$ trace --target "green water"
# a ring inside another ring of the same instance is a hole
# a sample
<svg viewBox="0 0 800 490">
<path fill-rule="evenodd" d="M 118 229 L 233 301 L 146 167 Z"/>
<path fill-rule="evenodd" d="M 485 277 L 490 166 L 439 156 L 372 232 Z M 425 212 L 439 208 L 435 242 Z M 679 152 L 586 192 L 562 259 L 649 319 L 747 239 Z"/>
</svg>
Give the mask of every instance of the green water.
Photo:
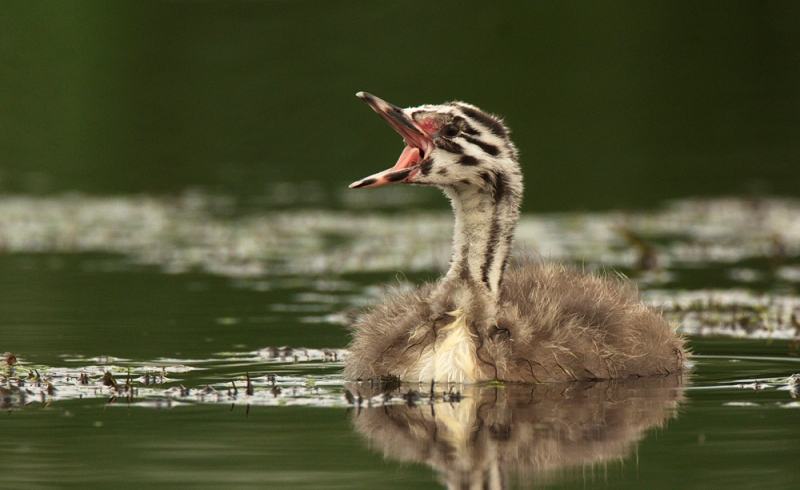
<svg viewBox="0 0 800 490">
<path fill-rule="evenodd" d="M 0 198 L 0 351 L 13 352 L 20 364 L 2 367 L 2 431 L 0 467 L 3 488 L 193 487 L 198 488 L 433 488 L 470 481 L 570 488 L 792 488 L 796 477 L 798 403 L 786 379 L 800 370 L 798 337 L 800 266 L 800 203 L 792 200 L 689 200 L 670 203 L 657 211 L 523 215 L 516 235 L 519 248 L 591 270 L 613 267 L 632 275 L 646 299 L 690 337 L 696 367 L 688 379 L 666 379 L 586 386 L 491 387 L 454 393 L 451 387 L 406 387 L 388 397 L 370 397 L 369 386 L 345 385 L 341 377 L 349 316 L 389 291 L 434 279 L 447 264 L 451 216 L 439 211 L 385 211 L 378 193 L 345 210 L 294 210 L 227 215 L 217 212 L 218 197 L 189 192 L 180 198 L 55 196 Z M 646 248 L 657 268 L 637 270 Z M 475 439 L 464 439 L 459 424 L 467 424 Z"/>
<path fill-rule="evenodd" d="M 401 405 L 349 407 L 341 380 L 341 361 L 277 359 L 256 350 L 276 346 L 334 349 L 345 347 L 348 333 L 333 315 L 376 300 L 374 286 L 397 281 L 395 273 L 304 275 L 268 275 L 247 279 L 193 272 L 170 274 L 118 254 L 14 254 L 0 256 L 1 350 L 13 351 L 22 363 L 16 370 L 32 394 L 23 399 L 6 396 L 0 444 L 0 485 L 4 488 L 140 488 L 144 486 L 187 488 L 415 488 L 439 488 L 452 478 L 439 460 L 428 460 L 425 436 L 367 431 L 363 424 L 388 412 L 403 420 L 423 417 L 432 409 L 424 399 L 411 409 Z M 602 388 L 603 396 L 591 403 L 563 388 L 534 387 L 525 397 L 537 402 L 509 413 L 500 405 L 488 417 L 509 417 L 509 425 L 496 422 L 489 431 L 522 438 L 530 426 L 541 434 L 515 447 L 513 454 L 531 452 L 533 458 L 565 459 L 563 465 L 521 466 L 506 455 L 499 465 L 503 481 L 512 487 L 604 488 L 792 488 L 800 475 L 796 463 L 800 438 L 797 422 L 800 406 L 786 387 L 785 377 L 800 371 L 799 348 L 789 340 L 711 338 L 692 337 L 696 368 L 687 380 L 649 391 Z M 100 376 L 108 370 L 121 386 L 130 375 L 137 390 L 134 397 L 102 385 Z M 445 403 L 446 386 L 433 406 L 439 416 L 452 407 L 468 408 L 470 397 Z M 57 388 L 51 396 L 24 372 L 37 370 Z M 685 285 L 677 280 L 665 291 L 678 300 Z M 82 389 L 74 378 L 83 372 L 90 374 L 90 384 Z M 602 407 L 601 414 L 586 420 L 586 407 Z M 416 282 L 436 275 L 431 272 L 409 277 Z M 248 375 L 252 380 L 254 395 L 245 395 Z M 777 295 L 787 285 L 766 284 Z M 715 268 L 710 266 L 706 281 L 714 283 Z M 750 386 L 755 379 L 766 383 L 758 391 Z M 541 451 L 544 436 L 556 438 Z M 702 268 L 693 270 L 691 277 L 703 276 Z M 147 386 L 140 375 L 154 376 Z"/>
<path fill-rule="evenodd" d="M 540 2 L 90 1 L 0 1 L 0 351 L 16 355 L 18 366 L 0 364 L 0 488 L 440 488 L 463 483 L 465 460 L 485 479 L 515 487 L 590 488 L 795 488 L 800 477 L 800 409 L 786 378 L 800 371 L 800 165 L 800 61 L 800 7 L 796 2 Z M 503 116 L 522 155 L 527 191 L 517 235 L 518 254 L 565 262 L 590 270 L 617 269 L 636 279 L 646 300 L 689 336 L 696 368 L 688 379 L 575 387 L 494 387 L 454 394 L 446 387 L 396 393 L 351 404 L 346 395 L 368 390 L 341 380 L 348 318 L 389 291 L 433 280 L 447 267 L 452 225 L 446 202 L 435 190 L 390 186 L 356 193 L 345 185 L 396 161 L 401 140 L 353 94 L 361 89 L 405 107 L 461 99 Z M 458 434 L 453 420 L 473 421 L 473 440 L 439 434 Z M 644 258 L 655 260 L 651 270 L 638 270 Z"/>
</svg>

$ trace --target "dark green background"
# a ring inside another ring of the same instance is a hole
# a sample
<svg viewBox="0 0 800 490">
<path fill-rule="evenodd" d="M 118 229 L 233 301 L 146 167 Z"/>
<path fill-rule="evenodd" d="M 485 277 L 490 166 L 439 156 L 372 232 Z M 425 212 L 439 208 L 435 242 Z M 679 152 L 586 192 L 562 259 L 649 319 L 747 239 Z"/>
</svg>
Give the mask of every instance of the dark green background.
<svg viewBox="0 0 800 490">
<path fill-rule="evenodd" d="M 800 1 L 521 1 L 517 2 L 425 1 L 202 1 L 0 0 L 0 193 L 179 194 L 193 187 L 234 196 L 240 203 L 275 205 L 273 182 L 318 183 L 282 189 L 323 190 L 312 205 L 332 205 L 345 184 L 393 164 L 401 149 L 401 139 L 353 94 L 364 89 L 402 106 L 462 99 L 504 116 L 514 132 L 527 178 L 526 211 L 648 207 L 672 197 L 765 194 L 800 195 Z M 386 460 L 351 431 L 347 413 L 339 409 L 236 407 L 197 404 L 162 411 L 112 406 L 96 399 L 31 405 L 2 415 L 0 488 L 132 488 L 374 488 L 429 488 L 434 478 L 429 467 Z M 301 294 L 316 292 L 309 277 L 266 277 L 273 290 L 254 292 L 233 280 L 195 272 L 170 276 L 122 257 L 100 255 L 0 254 L 0 352 L 12 351 L 27 365 L 75 366 L 69 356 L 115 355 L 140 362 L 166 357 L 214 360 L 217 352 L 279 346 L 342 348 L 350 338 L 341 324 L 304 322 L 302 312 L 283 312 L 274 305 L 302 306 Z M 678 419 L 649 432 L 630 458 L 554 476 L 552 485 L 564 488 L 791 488 L 798 481 L 798 424 L 788 391 L 719 389 L 719 382 L 787 376 L 798 369 L 789 341 L 691 339 L 695 354 L 719 354 L 720 358 L 697 358 L 697 369 Z M 704 287 L 733 288 L 729 268 L 711 264 L 697 269 L 674 268 L 679 282 L 659 286 L 671 291 Z M 186 385 L 197 387 L 236 375 L 263 376 L 269 367 L 247 364 L 199 372 Z M 398 271 L 350 276 L 356 290 L 343 292 L 330 311 L 346 310 L 349 299 L 377 283 L 396 283 Z M 54 216 L 46 205 L 28 202 L 33 218 Z M 754 268 L 768 276 L 766 259 L 730 265 Z M 749 400 L 754 406 L 723 406 Z"/>
<path fill-rule="evenodd" d="M 404 107 L 461 98 L 505 117 L 521 150 L 528 183 L 526 210 L 579 209 L 652 206 L 667 198 L 694 195 L 770 193 L 797 195 L 800 188 L 800 2 L 752 1 L 594 2 L 535 1 L 507 2 L 142 1 L 130 2 L 1 0 L 0 5 L 0 192 L 178 193 L 193 185 L 242 197 L 267 193 L 270 181 L 317 181 L 331 189 L 392 165 L 402 146 L 399 138 L 352 94 L 363 89 Z"/>
</svg>

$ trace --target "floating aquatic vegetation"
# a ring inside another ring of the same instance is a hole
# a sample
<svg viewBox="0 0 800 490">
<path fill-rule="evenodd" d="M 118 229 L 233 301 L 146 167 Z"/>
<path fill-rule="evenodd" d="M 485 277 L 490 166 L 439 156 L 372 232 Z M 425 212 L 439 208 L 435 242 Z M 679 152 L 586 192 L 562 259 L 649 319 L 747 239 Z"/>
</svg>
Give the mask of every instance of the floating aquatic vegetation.
<svg viewBox="0 0 800 490">
<path fill-rule="evenodd" d="M 311 349 L 282 347 L 243 352 L 220 352 L 210 359 L 159 359 L 144 361 L 123 361 L 106 355 L 100 359 L 111 361 L 101 365 L 93 364 L 91 359 L 72 356 L 66 361 L 70 366 L 57 367 L 31 364 L 10 353 L 5 353 L 0 371 L 0 409 L 12 411 L 22 409 L 32 404 L 47 407 L 54 403 L 77 399 L 102 400 L 110 406 L 132 406 L 154 409 L 168 409 L 191 404 L 211 404 L 257 406 L 357 407 L 361 408 L 402 405 L 410 407 L 421 405 L 457 404 L 469 397 L 471 388 L 453 383 L 409 384 L 392 377 L 345 383 L 341 376 L 342 360 L 348 353 L 340 349 Z M 786 390 L 794 398 L 800 397 L 800 373 L 788 377 L 734 380 L 728 380 L 705 386 L 676 385 L 685 390 L 703 389 Z M 518 390 L 520 386 L 490 383 L 479 389 L 501 390 Z M 749 400 L 731 400 L 723 406 L 751 406 Z M 779 403 L 781 407 L 793 408 L 796 402 Z M 622 386 L 636 381 L 618 380 L 617 385 Z M 539 390 L 553 391 L 543 385 Z M 654 378 L 652 383 L 659 383 L 661 378 Z M 526 389 L 536 390 L 535 384 Z M 565 386 L 555 391 L 562 392 Z"/>
<path fill-rule="evenodd" d="M 773 378 L 726 381 L 718 384 L 715 388 L 725 389 L 735 388 L 743 390 L 752 390 L 758 392 L 770 390 L 788 391 L 792 398 L 800 398 L 800 385 L 797 380 L 800 380 L 800 374 L 793 374 L 786 378 Z M 764 404 L 748 401 L 735 400 L 722 403 L 722 406 L 731 407 L 762 407 Z M 792 402 L 776 402 L 775 405 L 784 408 L 800 408 L 800 403 L 794 401 Z"/>
<path fill-rule="evenodd" d="M 221 352 L 210 359 L 159 359 L 143 361 L 124 360 L 110 356 L 87 358 L 79 356 L 64 356 L 67 367 L 58 367 L 30 364 L 8 352 L 3 357 L 4 370 L 0 370 L 0 408 L 10 410 L 19 409 L 32 403 L 48 404 L 73 399 L 106 399 L 110 405 L 119 403 L 154 408 L 171 408 L 182 403 L 214 403 L 275 406 L 293 405 L 338 406 L 346 404 L 341 388 L 343 384 L 340 372 L 347 354 L 343 349 L 314 349 L 282 347 L 245 352 Z M 335 374 L 330 374 L 330 367 L 335 368 Z"/>
<path fill-rule="evenodd" d="M 445 269 L 449 260 L 452 217 L 448 211 L 412 211 L 390 215 L 369 210 L 351 211 L 312 210 L 267 212 L 232 218 L 220 217 L 212 212 L 215 198 L 191 193 L 179 199 L 147 197 L 91 197 L 76 195 L 52 197 L 0 197 L 0 250 L 10 253 L 50 252 L 55 253 L 102 252 L 122 254 L 135 263 L 156 265 L 169 274 L 197 270 L 230 277 L 256 278 L 271 275 L 311 275 L 394 270 L 411 271 L 433 271 Z M 760 200 L 720 199 L 675 201 L 656 211 L 531 215 L 522 215 L 517 232 L 518 249 L 550 259 L 584 264 L 646 270 L 704 266 L 710 263 L 733 264 L 750 258 L 767 258 L 778 279 L 800 283 L 797 266 L 786 262 L 800 255 L 800 201 L 773 199 Z M 752 274 L 739 272 L 732 277 L 752 281 Z"/>
<path fill-rule="evenodd" d="M 794 349 L 800 341 L 800 297 L 796 296 L 776 294 L 759 294 L 744 290 L 727 290 L 671 291 L 656 290 L 646 291 L 643 296 L 648 303 L 662 310 L 666 318 L 680 327 L 681 332 L 691 335 L 706 336 L 718 335 L 743 338 L 778 339 L 795 340 Z"/>
</svg>

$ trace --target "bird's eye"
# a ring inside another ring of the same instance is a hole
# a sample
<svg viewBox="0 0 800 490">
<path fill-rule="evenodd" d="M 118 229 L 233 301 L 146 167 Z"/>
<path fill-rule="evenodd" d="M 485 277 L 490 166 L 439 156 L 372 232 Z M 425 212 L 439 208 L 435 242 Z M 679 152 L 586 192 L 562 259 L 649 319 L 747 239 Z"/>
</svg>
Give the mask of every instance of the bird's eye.
<svg viewBox="0 0 800 490">
<path fill-rule="evenodd" d="M 453 124 L 448 124 L 441 129 L 441 134 L 446 137 L 453 137 L 457 136 L 460 132 L 460 128 L 457 125 Z"/>
</svg>

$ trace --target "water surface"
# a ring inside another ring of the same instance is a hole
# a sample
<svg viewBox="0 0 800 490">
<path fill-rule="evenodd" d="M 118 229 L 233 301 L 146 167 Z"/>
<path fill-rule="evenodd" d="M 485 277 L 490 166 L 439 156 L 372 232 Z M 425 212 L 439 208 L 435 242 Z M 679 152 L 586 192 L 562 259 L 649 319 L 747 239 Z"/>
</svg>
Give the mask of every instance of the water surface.
<svg viewBox="0 0 800 490">
<path fill-rule="evenodd" d="M 192 487 L 205 488 L 434 488 L 465 481 L 503 482 L 511 487 L 600 488 L 793 488 L 800 475 L 797 467 L 800 403 L 787 378 L 800 370 L 798 353 L 800 208 L 794 201 L 682 201 L 655 212 L 523 216 L 519 232 L 521 248 L 591 269 L 619 268 L 637 279 L 646 301 L 657 306 L 690 337 L 695 369 L 688 377 L 612 384 L 456 387 L 376 386 L 345 384 L 341 378 L 349 317 L 393 288 L 403 288 L 435 278 L 446 264 L 450 225 L 446 213 L 358 211 L 280 212 L 229 217 L 216 215 L 206 198 L 188 197 L 183 201 L 137 198 L 3 199 L 0 266 L 1 350 L 15 354 L 17 365 L 2 367 L 2 426 L 0 480 L 8 488 Z M 646 254 L 655 254 L 656 268 L 638 270 Z"/>
</svg>

